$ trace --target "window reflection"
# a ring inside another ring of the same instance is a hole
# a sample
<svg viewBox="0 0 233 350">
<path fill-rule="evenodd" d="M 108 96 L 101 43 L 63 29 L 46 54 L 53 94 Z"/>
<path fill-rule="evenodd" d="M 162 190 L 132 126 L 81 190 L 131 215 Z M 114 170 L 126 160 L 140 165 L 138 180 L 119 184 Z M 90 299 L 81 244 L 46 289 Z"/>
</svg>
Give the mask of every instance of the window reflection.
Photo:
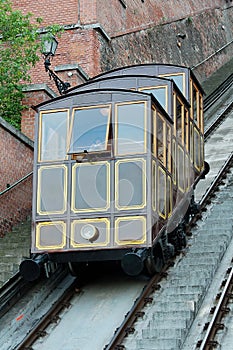
<svg viewBox="0 0 233 350">
<path fill-rule="evenodd" d="M 41 127 L 40 131 L 41 135 L 40 154 L 40 161 L 58 160 L 62 160 L 66 158 L 67 136 L 68 111 L 55 111 L 57 112 L 43 113 L 41 115 Z"/>
<path fill-rule="evenodd" d="M 73 120 L 69 153 L 81 153 L 85 151 L 90 152 L 94 152 L 107 150 L 107 145 L 109 137 L 110 111 L 110 106 L 103 106 L 99 107 L 93 107 L 81 109 L 77 109 L 74 111 Z"/>
<path fill-rule="evenodd" d="M 117 105 L 117 128 L 116 151 L 119 154 L 142 153 L 146 152 L 145 151 L 145 103 L 132 103 L 130 104 L 125 104 Z"/>
</svg>

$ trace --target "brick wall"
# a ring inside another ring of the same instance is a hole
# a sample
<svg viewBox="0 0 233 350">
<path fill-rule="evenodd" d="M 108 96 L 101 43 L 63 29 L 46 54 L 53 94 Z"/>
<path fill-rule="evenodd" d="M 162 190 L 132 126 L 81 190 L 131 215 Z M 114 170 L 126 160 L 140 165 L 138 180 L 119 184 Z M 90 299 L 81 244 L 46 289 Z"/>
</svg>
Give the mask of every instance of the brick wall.
<svg viewBox="0 0 233 350">
<path fill-rule="evenodd" d="M 6 189 L 8 185 L 12 185 L 33 170 L 33 143 L 26 137 L 16 130 L 1 118 L 0 119 L 0 157 L 1 161 L 0 168 L 0 192 L 2 192 Z M 32 193 L 32 175 L 30 177 L 15 187 L 1 195 L 0 196 L 0 236 L 9 231 L 13 225 L 25 219 L 27 215 L 29 215 L 31 211 Z"/>
<path fill-rule="evenodd" d="M 109 0 L 106 7 L 106 0 L 72 0 L 63 2 L 55 0 L 37 2 L 30 0 L 12 0 L 13 6 L 21 10 L 25 13 L 29 12 L 44 19 L 43 26 L 55 23 L 65 25 L 66 29 L 59 39 L 59 45 L 55 56 L 52 60 L 51 68 L 56 71 L 59 77 L 73 86 L 82 82 L 76 71 L 64 70 L 60 71 L 56 70 L 58 66 L 78 65 L 90 77 L 105 71 L 124 65 L 152 62 L 159 62 L 195 66 L 213 54 L 226 44 L 232 40 L 233 18 L 233 8 L 231 0 L 189 0 L 185 1 L 173 0 L 168 1 L 160 0 L 123 0 Z M 204 80 L 220 66 L 226 63 L 232 56 L 233 51 L 231 45 L 197 68 L 195 72 L 201 81 Z M 44 68 L 43 57 L 31 72 L 32 84 L 45 84 L 58 95 L 54 82 L 50 79 Z M 35 113 L 29 110 L 24 112 L 22 123 L 22 129 L 29 137 L 33 137 L 32 123 L 30 119 Z M 39 92 L 40 101 L 35 92 L 33 96 L 27 96 L 25 100 L 33 104 L 30 100 L 37 99 L 37 103 L 44 101 L 44 96 Z M 177 47 L 177 33 L 183 33 L 187 36 L 182 42 L 181 47 Z M 107 36 L 97 27 L 99 22 Z"/>
</svg>

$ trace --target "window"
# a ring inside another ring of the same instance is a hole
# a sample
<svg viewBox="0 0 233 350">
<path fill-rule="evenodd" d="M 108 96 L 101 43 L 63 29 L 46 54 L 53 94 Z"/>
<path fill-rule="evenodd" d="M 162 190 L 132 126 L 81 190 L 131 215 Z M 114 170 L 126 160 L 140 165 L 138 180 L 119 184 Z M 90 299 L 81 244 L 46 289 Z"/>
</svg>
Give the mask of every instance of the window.
<svg viewBox="0 0 233 350">
<path fill-rule="evenodd" d="M 157 126 L 156 124 L 157 130 L 157 134 L 156 132 L 157 138 L 157 157 L 161 162 L 165 167 L 166 165 L 166 150 L 165 146 L 166 142 L 165 135 L 166 125 L 164 120 L 161 114 L 157 113 Z"/>
<path fill-rule="evenodd" d="M 198 124 L 198 118 L 199 110 L 198 112 L 199 104 L 198 95 L 198 91 L 194 84 L 192 84 L 192 96 L 191 101 L 192 113 L 192 117 L 196 124 L 197 126 Z"/>
<path fill-rule="evenodd" d="M 186 148 L 188 151 L 190 146 L 189 143 L 189 113 L 187 109 L 185 107 L 184 112 L 184 118 L 183 127 L 184 141 L 185 146 L 186 144 Z"/>
<path fill-rule="evenodd" d="M 59 249 L 64 249 L 64 248 L 66 244 L 66 226 L 65 222 L 61 221 L 54 221 L 52 222 L 47 222 L 37 223 L 36 230 L 36 248 L 40 250 Z"/>
<path fill-rule="evenodd" d="M 203 98 L 201 94 L 199 94 L 199 125 L 198 125 L 202 133 L 204 133 L 204 128 L 203 113 Z"/>
<path fill-rule="evenodd" d="M 178 187 L 180 191 L 184 192 L 186 188 L 185 183 L 185 165 L 184 150 L 178 144 Z"/>
<path fill-rule="evenodd" d="M 69 154 L 77 153 L 90 152 L 97 152 L 106 151 L 108 145 L 110 126 L 110 106 L 95 106 L 93 107 L 89 107 L 77 109 L 74 109 L 72 120 L 71 134 L 70 137 Z"/>
<path fill-rule="evenodd" d="M 169 78 L 167 79 L 172 79 L 175 83 L 181 92 L 186 96 L 185 91 L 185 73 L 176 73 L 172 74 L 167 74 L 159 75 L 160 77 Z"/>
<path fill-rule="evenodd" d="M 128 103 L 126 104 L 117 104 L 116 107 L 116 153 L 120 155 L 125 154 L 146 153 L 146 117 L 145 113 L 146 109 L 146 103 Z"/>
<path fill-rule="evenodd" d="M 63 160 L 66 158 L 67 144 L 67 137 L 68 115 L 68 111 L 67 110 L 44 112 L 43 111 L 40 115 L 39 143 L 39 161 L 50 161 Z"/>
<path fill-rule="evenodd" d="M 203 146 L 201 146 L 201 136 L 197 128 L 195 126 L 194 129 L 194 162 L 195 166 L 199 171 L 202 167 L 203 159 L 202 160 L 203 154 Z"/>
<path fill-rule="evenodd" d="M 166 146 L 166 152 L 167 168 L 170 173 L 171 171 L 171 129 L 170 125 L 167 124 L 167 130 L 166 141 L 167 139 Z"/>
<path fill-rule="evenodd" d="M 121 217 L 116 219 L 115 224 L 115 241 L 117 245 L 136 244 L 142 244 L 146 242 L 146 218 L 142 216 L 128 216 L 126 217 Z"/>
<path fill-rule="evenodd" d="M 176 97 L 175 115 L 175 119 L 176 135 L 178 139 L 182 144 L 183 142 L 184 137 L 183 132 L 183 121 L 184 111 L 184 107 L 180 100 L 177 98 Z"/>
<path fill-rule="evenodd" d="M 39 168 L 38 173 L 37 203 L 37 210 L 40 215 L 56 214 L 59 213 L 61 214 L 65 212 L 67 204 L 67 169 L 63 164 L 58 166 L 48 166 Z"/>
<path fill-rule="evenodd" d="M 167 86 L 163 86 L 161 87 L 148 87 L 140 88 L 139 91 L 142 91 L 147 93 L 151 93 L 158 101 L 164 109 L 166 112 L 168 108 L 167 103 Z"/>
<path fill-rule="evenodd" d="M 109 163 L 105 162 L 96 162 L 92 164 L 80 163 L 73 165 L 72 198 L 72 209 L 74 212 L 87 211 L 100 211 L 107 210 L 110 205 L 110 167 Z"/>
<path fill-rule="evenodd" d="M 166 217 L 166 195 L 167 197 L 166 188 L 166 173 L 160 166 L 158 169 L 158 207 L 159 215 L 163 218 L 165 219 Z"/>
<path fill-rule="evenodd" d="M 135 159 L 131 161 L 129 160 L 124 160 L 116 162 L 116 177 L 115 192 L 116 206 L 118 210 L 124 209 L 143 208 L 146 204 L 146 188 L 145 161 L 142 159 Z"/>
</svg>

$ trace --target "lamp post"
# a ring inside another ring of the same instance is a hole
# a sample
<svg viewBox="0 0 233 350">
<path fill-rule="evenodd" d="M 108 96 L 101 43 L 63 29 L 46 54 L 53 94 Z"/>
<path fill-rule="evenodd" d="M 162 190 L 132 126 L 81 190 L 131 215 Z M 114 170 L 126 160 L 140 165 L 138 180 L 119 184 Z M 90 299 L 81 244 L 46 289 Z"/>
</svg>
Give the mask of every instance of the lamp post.
<svg viewBox="0 0 233 350">
<path fill-rule="evenodd" d="M 42 52 L 44 56 L 44 61 L 45 71 L 48 72 L 50 79 L 53 79 L 59 92 L 61 95 L 66 93 L 67 89 L 70 87 L 70 83 L 66 82 L 63 82 L 53 71 L 50 67 L 51 63 L 50 60 L 55 54 L 58 44 L 57 40 L 56 39 L 52 34 L 49 38 L 43 41 L 43 47 Z"/>
</svg>

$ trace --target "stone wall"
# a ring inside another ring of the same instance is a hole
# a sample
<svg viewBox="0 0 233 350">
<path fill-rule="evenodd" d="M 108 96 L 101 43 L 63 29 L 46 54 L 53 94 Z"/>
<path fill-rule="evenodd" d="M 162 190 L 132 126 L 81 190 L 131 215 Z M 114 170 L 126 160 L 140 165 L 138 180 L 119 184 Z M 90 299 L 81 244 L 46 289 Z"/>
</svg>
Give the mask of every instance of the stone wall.
<svg viewBox="0 0 233 350">
<path fill-rule="evenodd" d="M 153 25 L 144 29 L 140 29 L 127 33 L 118 33 L 108 44 L 102 41 L 101 50 L 101 70 L 106 71 L 121 66 L 142 63 L 149 63 L 153 62 L 162 63 L 168 63 L 188 66 L 193 67 L 198 66 L 193 70 L 200 80 L 203 81 L 210 76 L 213 72 L 231 59 L 233 51 L 233 47 L 232 43 L 233 37 L 232 33 L 233 25 L 233 6 L 229 7 L 216 7 L 205 9 L 192 15 L 188 13 L 181 13 L 179 19 L 172 21 L 168 20 L 158 25 Z M 180 38 L 180 33 L 184 39 Z M 185 4 L 190 3 L 187 0 Z"/>
</svg>

